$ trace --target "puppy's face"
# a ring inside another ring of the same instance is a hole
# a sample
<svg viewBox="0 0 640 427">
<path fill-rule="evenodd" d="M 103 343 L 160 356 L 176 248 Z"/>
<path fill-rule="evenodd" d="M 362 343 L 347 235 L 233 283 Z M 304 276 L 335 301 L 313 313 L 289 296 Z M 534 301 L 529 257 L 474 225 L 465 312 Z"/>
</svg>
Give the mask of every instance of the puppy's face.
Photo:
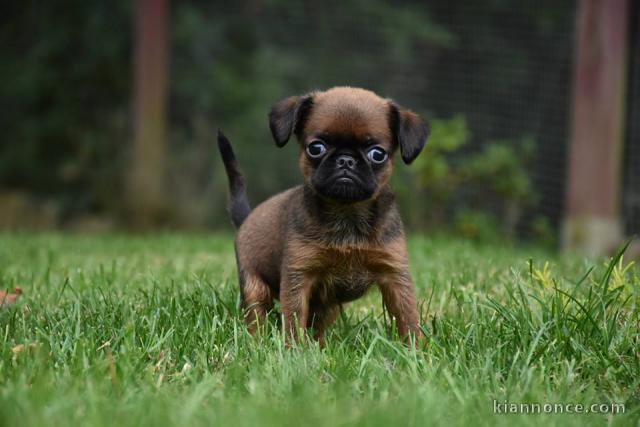
<svg viewBox="0 0 640 427">
<path fill-rule="evenodd" d="M 270 126 L 277 145 L 284 146 L 292 133 L 297 135 L 301 147 L 299 163 L 306 184 L 314 189 L 316 193 L 326 198 L 342 202 L 354 202 L 375 198 L 379 190 L 387 184 L 392 172 L 392 157 L 399 146 L 404 161 L 409 164 L 420 152 L 426 141 L 428 130 L 426 124 L 414 113 L 398 106 L 391 101 L 379 97 L 372 92 L 357 88 L 339 87 L 327 91 L 289 98 L 275 105 L 270 114 Z"/>
</svg>

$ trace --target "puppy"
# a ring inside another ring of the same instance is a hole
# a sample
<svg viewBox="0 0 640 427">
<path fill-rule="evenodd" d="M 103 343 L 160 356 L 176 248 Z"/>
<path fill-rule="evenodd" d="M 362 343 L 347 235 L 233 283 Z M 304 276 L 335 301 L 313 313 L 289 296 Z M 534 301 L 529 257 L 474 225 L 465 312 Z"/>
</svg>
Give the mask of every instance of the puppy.
<svg viewBox="0 0 640 427">
<path fill-rule="evenodd" d="M 413 283 L 409 272 L 404 229 L 389 184 L 393 166 L 392 160 L 398 148 L 405 164 L 411 163 L 423 149 L 428 135 L 428 125 L 416 114 L 367 90 L 348 87 L 338 87 L 325 91 L 290 97 L 274 105 L 269 115 L 270 128 L 277 147 L 283 147 L 294 134 L 300 144 L 299 165 L 304 180 L 303 184 L 276 195 L 251 210 L 245 191 L 245 186 L 229 142 L 220 131 L 218 144 L 229 180 L 230 192 L 230 216 L 238 231 L 235 246 L 242 302 L 246 322 L 252 334 L 264 321 L 267 311 L 273 307 L 274 299 L 279 299 L 287 342 L 298 339 L 299 329 L 313 328 L 316 339 L 324 346 L 325 329 L 337 318 L 341 304 L 360 298 L 374 283 L 379 287 L 387 310 L 395 320 L 400 336 L 406 337 L 411 333 L 421 338 Z"/>
</svg>

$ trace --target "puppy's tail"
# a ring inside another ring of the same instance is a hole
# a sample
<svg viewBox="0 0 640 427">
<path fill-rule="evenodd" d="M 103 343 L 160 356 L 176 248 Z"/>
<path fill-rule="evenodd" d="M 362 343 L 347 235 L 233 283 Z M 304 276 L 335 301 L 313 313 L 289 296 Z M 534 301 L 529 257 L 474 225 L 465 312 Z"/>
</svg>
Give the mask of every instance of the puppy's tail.
<svg viewBox="0 0 640 427">
<path fill-rule="evenodd" d="M 245 188 L 244 179 L 239 169 L 233 150 L 229 141 L 219 128 L 218 130 L 218 147 L 225 167 L 226 173 L 228 177 L 230 194 L 229 199 L 229 211 L 232 222 L 236 228 L 239 228 L 251 211 Z"/>
</svg>

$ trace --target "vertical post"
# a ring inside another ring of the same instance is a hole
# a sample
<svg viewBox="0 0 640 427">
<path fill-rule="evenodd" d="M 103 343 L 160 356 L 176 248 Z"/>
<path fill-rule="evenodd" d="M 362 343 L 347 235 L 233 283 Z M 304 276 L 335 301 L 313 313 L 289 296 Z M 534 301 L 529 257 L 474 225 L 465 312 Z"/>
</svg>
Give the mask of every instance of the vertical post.
<svg viewBox="0 0 640 427">
<path fill-rule="evenodd" d="M 628 5 L 627 0 L 579 0 L 578 5 L 573 81 L 573 104 L 569 154 L 569 168 L 567 192 L 567 208 L 563 233 L 563 246 L 567 249 L 576 249 L 593 256 L 604 254 L 619 244 L 622 237 L 622 228 L 620 215 L 621 161 L 623 141 L 627 45 Z"/>
<path fill-rule="evenodd" d="M 166 38 L 167 0 L 137 0 L 135 11 L 134 92 L 133 108 L 134 120 L 134 137 L 127 189 L 128 204 L 133 225 L 144 228 L 156 224 L 163 219 L 167 205 L 164 186 L 164 174 L 166 143 L 166 83 L 167 43 Z"/>
</svg>

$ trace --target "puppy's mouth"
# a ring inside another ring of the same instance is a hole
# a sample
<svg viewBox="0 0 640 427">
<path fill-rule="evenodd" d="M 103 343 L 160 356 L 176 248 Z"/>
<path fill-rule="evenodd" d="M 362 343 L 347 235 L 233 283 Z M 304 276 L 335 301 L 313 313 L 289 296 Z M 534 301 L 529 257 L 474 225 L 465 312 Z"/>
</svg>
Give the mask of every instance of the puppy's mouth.
<svg viewBox="0 0 640 427">
<path fill-rule="evenodd" d="M 341 184 L 355 184 L 355 179 L 351 176 L 344 174 L 335 179 L 335 182 Z"/>
<path fill-rule="evenodd" d="M 362 181 L 359 177 L 352 173 L 348 171 L 344 170 L 345 171 L 340 171 L 335 174 L 328 180 L 332 186 L 340 186 L 357 187 L 362 186 Z"/>
<path fill-rule="evenodd" d="M 322 195 L 329 198 L 348 202 L 365 200 L 371 197 L 372 193 L 359 177 L 348 171 L 340 171 L 325 181 L 325 184 L 316 187 Z"/>
</svg>

